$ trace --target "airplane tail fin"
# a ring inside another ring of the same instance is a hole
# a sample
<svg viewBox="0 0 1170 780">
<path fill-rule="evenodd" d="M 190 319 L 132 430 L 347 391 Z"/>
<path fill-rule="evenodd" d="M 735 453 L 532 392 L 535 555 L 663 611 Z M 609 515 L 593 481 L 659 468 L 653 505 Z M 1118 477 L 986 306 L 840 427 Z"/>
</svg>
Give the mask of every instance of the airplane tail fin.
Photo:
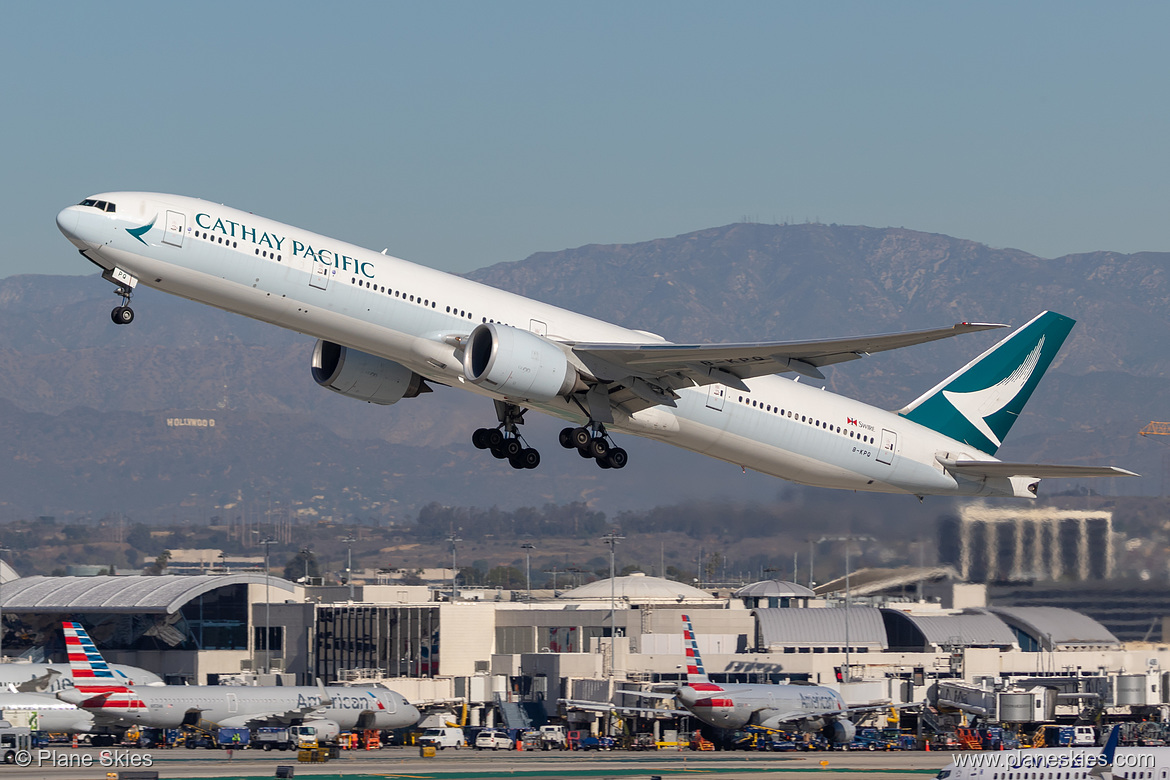
<svg viewBox="0 0 1170 780">
<path fill-rule="evenodd" d="M 962 442 L 990 455 L 994 455 L 1068 335 L 1076 321 L 1047 310 L 988 350 L 898 412 L 903 417 Z"/>
<path fill-rule="evenodd" d="M 702 683 L 710 683 L 703 664 L 689 615 L 683 614 L 682 619 L 684 626 L 683 634 L 685 651 L 687 658 L 687 684 Z"/>
<path fill-rule="evenodd" d="M 67 654 L 76 685 L 93 684 L 118 683 L 122 682 L 106 662 L 85 630 L 78 622 L 63 622 Z"/>
</svg>

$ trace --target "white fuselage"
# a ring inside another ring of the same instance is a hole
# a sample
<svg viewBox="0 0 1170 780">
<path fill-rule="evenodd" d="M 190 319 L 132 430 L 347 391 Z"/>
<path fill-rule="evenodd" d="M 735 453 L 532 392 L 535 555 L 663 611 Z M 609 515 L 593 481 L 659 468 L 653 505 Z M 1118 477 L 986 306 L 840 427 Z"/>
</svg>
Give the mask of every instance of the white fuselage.
<svg viewBox="0 0 1170 780">
<path fill-rule="evenodd" d="M 501 400 L 505 398 L 465 379 L 459 340 L 482 322 L 494 322 L 532 331 L 562 343 L 646 343 L 645 334 L 218 204 L 186 197 L 151 193 L 121 192 L 92 196 L 118 206 L 113 214 L 88 206 L 67 207 L 57 216 L 60 229 L 89 259 L 108 270 L 116 267 L 135 276 L 144 285 L 398 362 L 425 378 Z M 958 478 L 942 468 L 937 458 L 945 452 L 951 459 L 985 458 L 970 447 L 887 411 L 776 375 L 745 380 L 750 393 L 719 385 L 680 390 L 676 408 L 654 407 L 629 415 L 617 410 L 609 429 L 647 437 L 794 482 L 832 488 L 924 495 L 1000 495 L 1032 497 L 1023 478 Z M 524 404 L 578 424 L 586 420 L 579 406 L 559 397 L 548 403 Z"/>
<path fill-rule="evenodd" d="M 6 687 L 12 685 L 31 693 L 53 693 L 74 686 L 73 671 L 69 663 L 21 663 L 0 663 L 0 686 Z M 141 668 L 111 663 L 110 668 L 119 679 L 126 684 L 142 685 L 163 684 L 162 679 L 157 675 Z"/>
<path fill-rule="evenodd" d="M 0 718 L 14 724 L 22 725 L 27 722 L 33 730 L 70 733 L 87 733 L 94 729 L 94 718 L 91 713 L 74 705 L 60 700 L 51 694 L 0 692 Z M 31 715 L 35 715 L 35 725 L 27 718 Z"/>
<path fill-rule="evenodd" d="M 415 725 L 420 713 L 399 694 L 385 689 L 334 687 L 324 688 L 330 702 L 322 706 L 321 689 L 307 686 L 271 687 L 235 686 L 142 686 L 123 687 L 111 686 L 105 691 L 78 689 L 58 694 L 107 721 L 112 720 L 123 724 L 162 728 L 172 728 L 204 721 L 227 726 L 258 725 L 268 721 L 285 723 L 320 720 L 334 721 L 342 731 L 357 729 L 395 729 Z"/>
<path fill-rule="evenodd" d="M 817 728 L 823 727 L 825 721 L 834 716 L 847 714 L 847 708 L 839 692 L 820 686 L 760 684 L 721 684 L 701 683 L 682 686 L 676 694 L 678 702 L 698 719 L 709 725 L 724 729 L 735 729 L 750 725 L 778 728 L 782 725 L 798 725 L 811 722 Z"/>
</svg>

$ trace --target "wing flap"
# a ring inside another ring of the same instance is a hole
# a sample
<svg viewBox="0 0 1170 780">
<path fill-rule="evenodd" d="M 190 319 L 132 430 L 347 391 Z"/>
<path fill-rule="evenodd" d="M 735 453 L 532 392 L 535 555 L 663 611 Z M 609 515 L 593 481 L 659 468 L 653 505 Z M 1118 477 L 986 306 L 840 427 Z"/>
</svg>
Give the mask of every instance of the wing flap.
<svg viewBox="0 0 1170 780">
<path fill-rule="evenodd" d="M 1042 464 L 971 460 L 957 460 L 938 458 L 939 463 L 947 470 L 965 475 L 989 477 L 1073 478 L 1140 476 L 1134 472 L 1114 466 L 1093 466 Z"/>
</svg>

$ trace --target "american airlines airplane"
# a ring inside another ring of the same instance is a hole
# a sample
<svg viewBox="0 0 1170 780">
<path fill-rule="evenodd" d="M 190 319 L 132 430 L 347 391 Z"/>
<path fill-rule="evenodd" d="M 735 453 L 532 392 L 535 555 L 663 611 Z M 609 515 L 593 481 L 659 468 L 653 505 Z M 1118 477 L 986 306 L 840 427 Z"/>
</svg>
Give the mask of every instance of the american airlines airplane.
<svg viewBox="0 0 1170 780">
<path fill-rule="evenodd" d="M 138 726 L 172 728 L 208 721 L 220 727 L 254 727 L 279 724 L 315 727 L 318 739 L 331 740 L 342 731 L 405 728 L 418 722 L 421 713 L 399 694 L 384 688 L 287 686 L 256 687 L 242 686 L 128 686 L 113 674 L 83 627 L 78 623 L 66 622 L 64 626 L 67 647 L 74 672 L 75 687 L 58 692 L 57 697 L 92 713 L 101 725 Z"/>
<path fill-rule="evenodd" d="M 968 323 L 917 332 L 808 341 L 735 344 L 675 344 L 648 332 L 628 329 L 225 206 L 184 196 L 141 192 L 111 192 L 91 196 L 57 214 L 58 228 L 115 286 L 122 303 L 111 311 L 114 323 L 132 323 L 131 295 L 140 284 L 317 337 L 310 370 L 317 383 L 350 398 L 387 405 L 431 391 L 428 382 L 465 389 L 494 401 L 497 425 L 476 430 L 471 442 L 518 469 L 537 467 L 541 456 L 519 433 L 527 410 L 535 409 L 572 423 L 561 431 L 559 444 L 606 469 L 625 467 L 628 454 L 612 440 L 612 431 L 644 436 L 794 482 L 823 487 L 916 495 L 1035 496 L 1040 478 L 1134 475 L 1120 468 L 1000 462 L 993 456 L 1074 324 L 1066 317 L 1046 311 L 900 411 L 887 411 L 798 382 L 800 377 L 824 378 L 820 368 L 874 353 L 1002 326 Z M 797 382 L 777 375 L 795 373 Z"/>
<path fill-rule="evenodd" d="M 832 744 L 848 744 L 854 739 L 856 729 L 851 717 L 862 713 L 889 710 L 890 704 L 849 707 L 838 691 L 828 687 L 802 682 L 784 684 L 714 683 L 706 672 L 689 615 L 682 614 L 687 679 L 685 683 L 671 687 L 669 692 L 618 690 L 620 694 L 642 698 L 673 700 L 685 711 L 707 725 L 720 729 L 731 730 L 751 727 L 821 733 Z M 599 702 L 561 699 L 568 708 L 578 710 L 676 716 L 682 713 L 677 710 L 617 706 Z M 897 705 L 901 708 L 920 706 L 912 705 Z"/>
</svg>

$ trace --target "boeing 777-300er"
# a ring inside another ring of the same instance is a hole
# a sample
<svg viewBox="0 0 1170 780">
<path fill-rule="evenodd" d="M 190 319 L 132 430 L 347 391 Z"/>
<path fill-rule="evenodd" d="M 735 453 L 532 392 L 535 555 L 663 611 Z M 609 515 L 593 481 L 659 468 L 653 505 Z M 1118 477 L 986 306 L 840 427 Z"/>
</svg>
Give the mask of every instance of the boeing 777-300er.
<svg viewBox="0 0 1170 780">
<path fill-rule="evenodd" d="M 65 622 L 66 644 L 74 671 L 75 687 L 58 692 L 57 697 L 92 713 L 101 725 L 136 726 L 174 728 L 206 721 L 221 727 L 257 727 L 267 725 L 297 725 L 315 727 L 318 739 L 330 740 L 342 731 L 373 729 L 384 730 L 410 727 L 419 721 L 420 713 L 402 695 L 384 688 L 323 686 L 129 686 L 114 676 L 94 644 L 79 623 Z"/>
<path fill-rule="evenodd" d="M 316 337 L 310 372 L 318 383 L 347 397 L 387 405 L 431 391 L 428 382 L 462 388 L 493 399 L 498 425 L 476 430 L 471 442 L 517 468 L 536 468 L 541 458 L 518 431 L 531 408 L 573 422 L 560 433 L 560 444 L 607 468 L 624 468 L 628 454 L 609 435 L 614 431 L 644 436 L 794 482 L 823 487 L 917 495 L 1034 496 L 1040 478 L 1133 475 L 1119 468 L 1000 462 L 993 457 L 1074 323 L 1050 311 L 1042 314 L 901 410 L 890 412 L 776 375 L 786 373 L 823 380 L 820 368 L 879 352 L 1001 326 L 969 323 L 916 332 L 807 341 L 734 344 L 675 344 L 647 332 L 628 329 L 221 205 L 182 196 L 139 192 L 114 192 L 91 196 L 57 214 L 58 228 L 114 285 L 123 303 L 112 310 L 113 321 L 124 325 L 135 319 L 129 301 L 138 283 Z"/>
</svg>

